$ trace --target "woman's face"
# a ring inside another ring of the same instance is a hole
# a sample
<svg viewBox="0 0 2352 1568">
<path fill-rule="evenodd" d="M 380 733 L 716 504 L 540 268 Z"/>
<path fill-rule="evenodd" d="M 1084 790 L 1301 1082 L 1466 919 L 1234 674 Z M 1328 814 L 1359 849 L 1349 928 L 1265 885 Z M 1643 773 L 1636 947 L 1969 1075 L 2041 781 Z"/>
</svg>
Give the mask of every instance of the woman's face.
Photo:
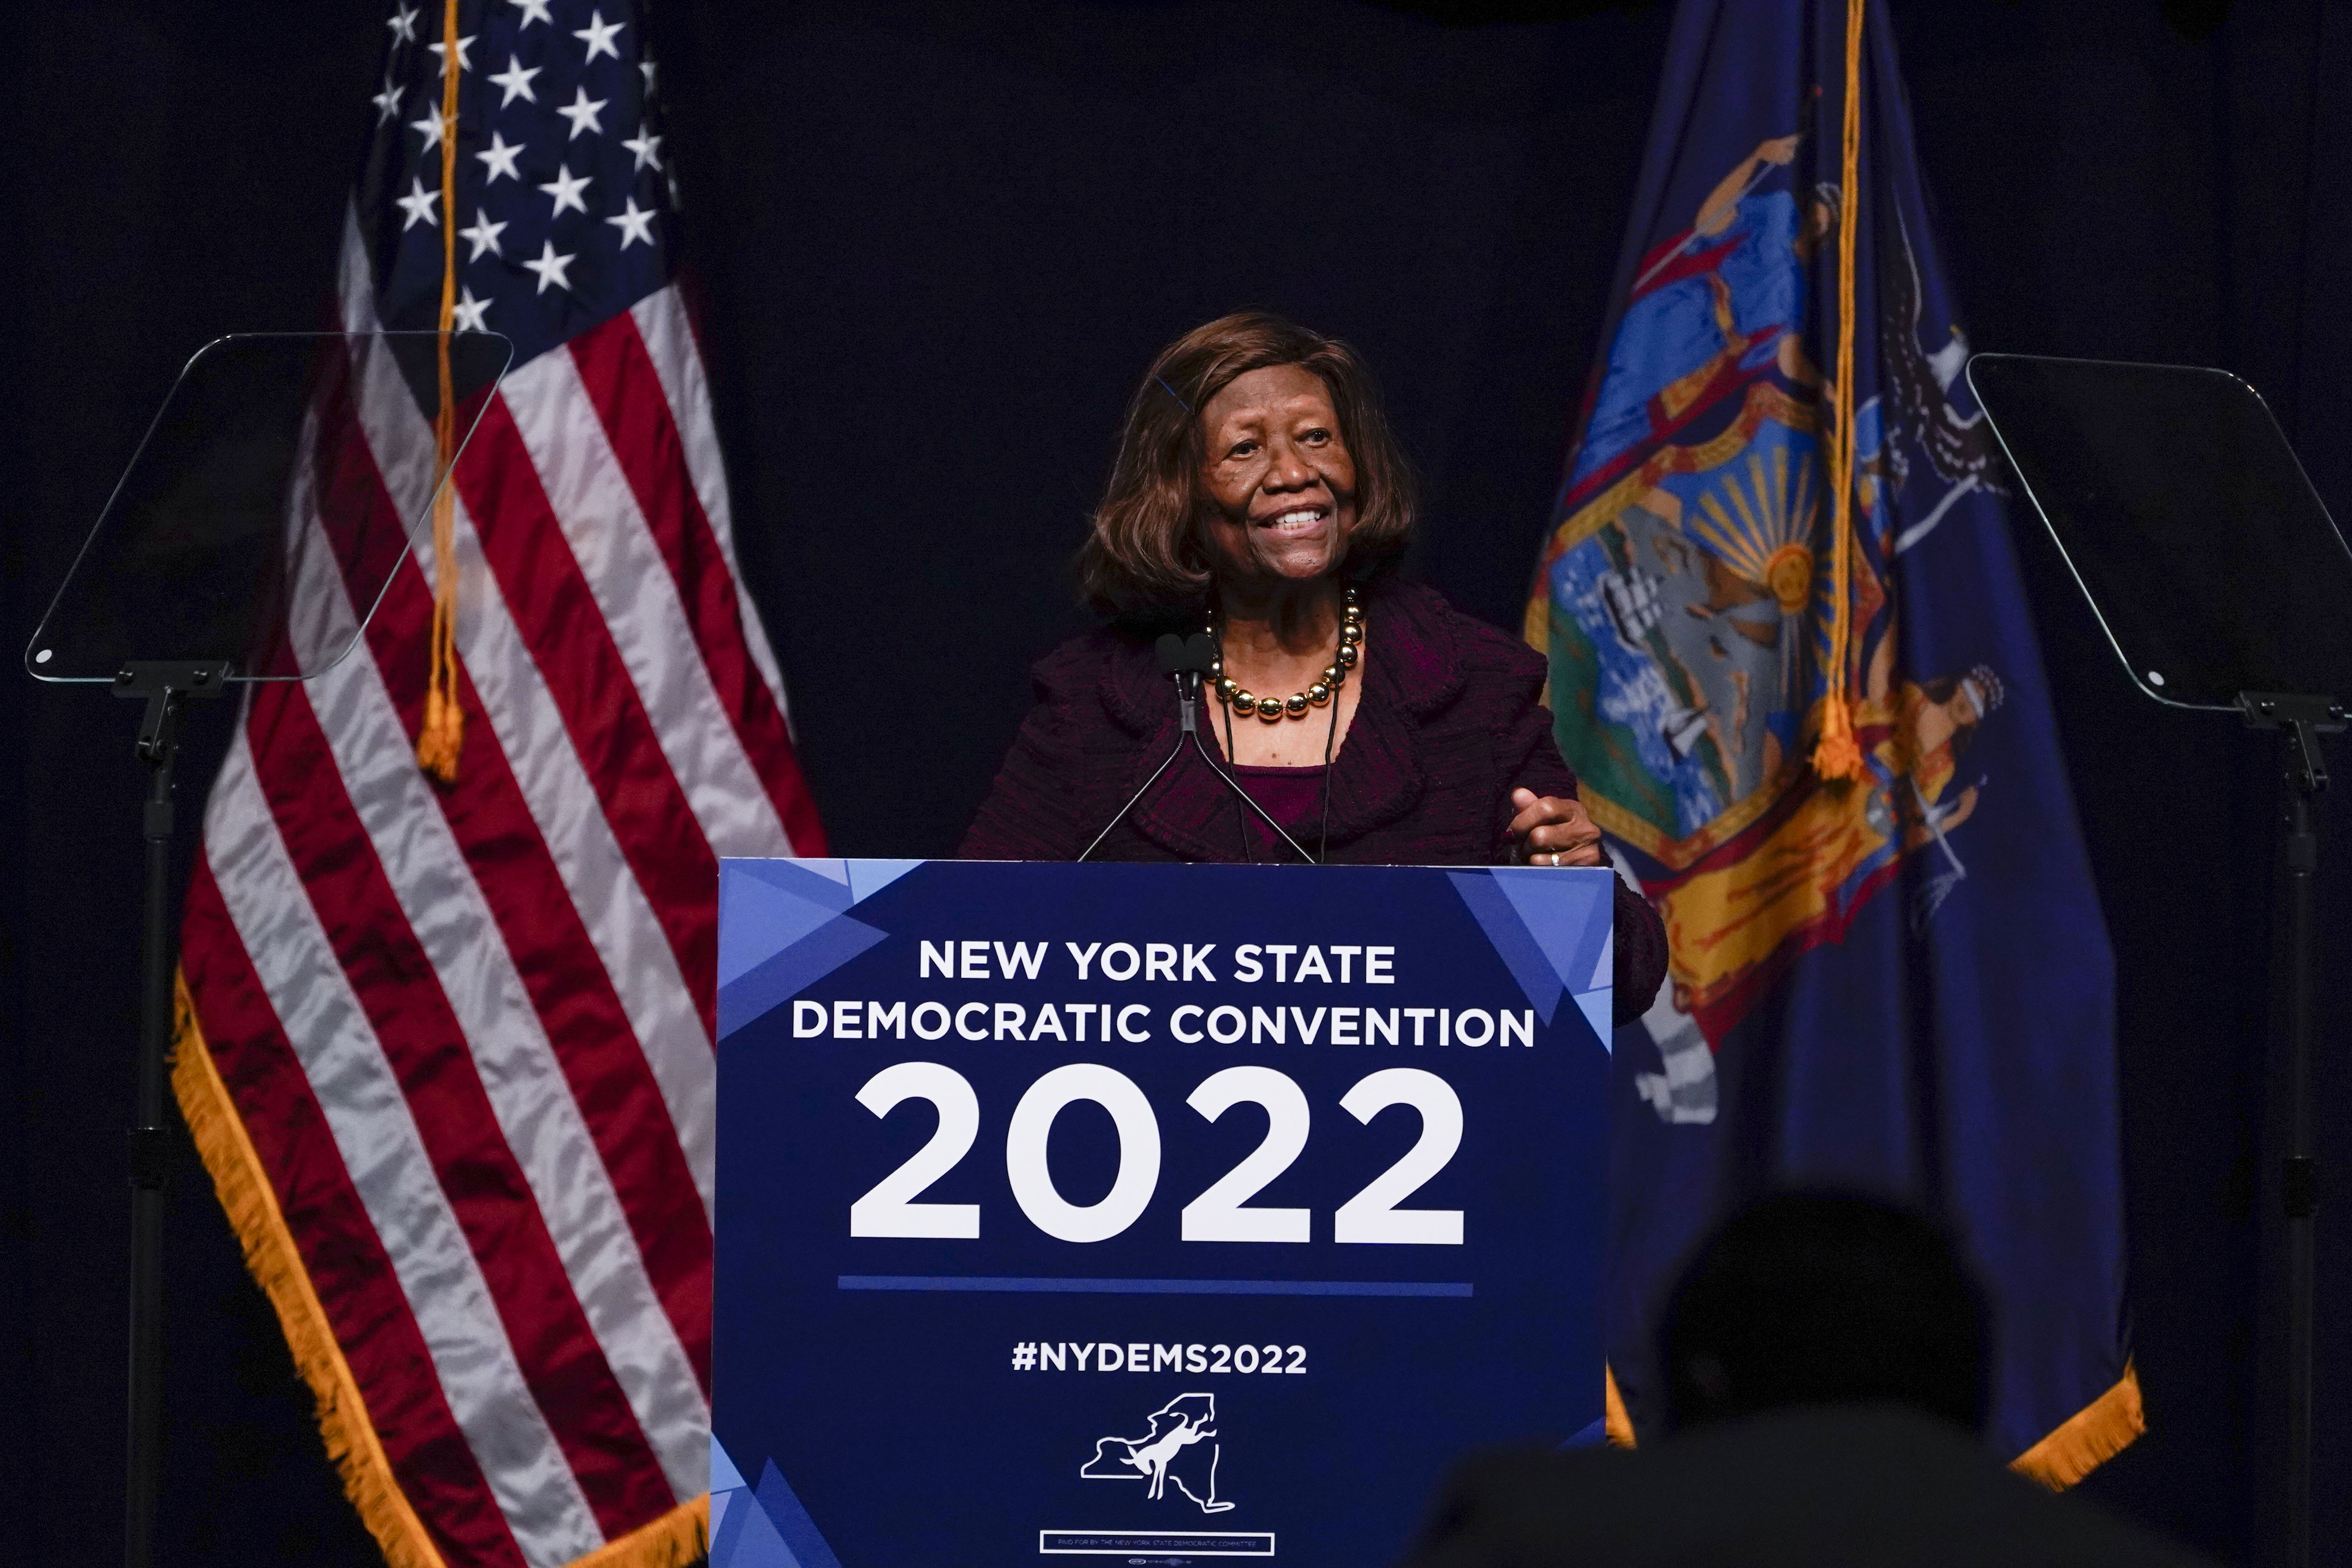
<svg viewBox="0 0 2352 1568">
<path fill-rule="evenodd" d="M 1243 580 L 1308 580 L 1327 574 L 1341 562 L 1356 520 L 1356 476 L 1327 386 L 1318 375 L 1293 363 L 1254 370 L 1236 378 L 1210 400 L 1201 413 L 1204 441 L 1201 487 L 1214 505 L 1205 525 L 1220 576 Z"/>
</svg>

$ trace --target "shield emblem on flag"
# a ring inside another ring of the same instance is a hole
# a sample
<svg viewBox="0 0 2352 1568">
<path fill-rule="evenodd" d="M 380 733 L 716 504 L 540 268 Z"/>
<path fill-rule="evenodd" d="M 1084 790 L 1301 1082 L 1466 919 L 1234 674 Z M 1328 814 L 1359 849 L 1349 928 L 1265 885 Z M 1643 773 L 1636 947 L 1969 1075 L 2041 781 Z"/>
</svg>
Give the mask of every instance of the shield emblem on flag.
<svg viewBox="0 0 2352 1568">
<path fill-rule="evenodd" d="M 1887 573 L 1901 539 L 1890 499 L 1917 475 L 1908 516 L 1984 482 L 1984 462 L 1949 463 L 1922 432 L 1976 428 L 1944 399 L 1959 355 L 1938 366 L 1917 345 L 1910 320 L 1886 321 L 1885 340 L 1919 364 L 1897 397 L 1870 397 L 1856 409 L 1853 552 L 1843 605 L 1831 579 L 1822 374 L 1805 342 L 1810 272 L 1843 199 L 1833 183 L 1805 188 L 1790 173 L 1801 138 L 1768 140 L 1726 174 L 1690 226 L 1644 258 L 1636 292 L 1621 319 L 1530 610 L 1529 633 L 1554 658 L 1554 704 L 1569 706 L 1560 738 L 1597 822 L 1643 861 L 1642 879 L 1669 924 L 1673 1007 L 1718 1044 L 1795 956 L 1842 936 L 1856 910 L 1892 882 L 1906 857 L 1930 850 L 1943 861 L 1913 901 L 1923 921 L 1965 868 L 1951 836 L 1977 812 L 1981 793 L 1957 760 L 2005 693 L 1990 664 L 1910 679 L 1898 668 L 1897 607 Z M 1822 779 L 1810 763 L 1831 655 L 1827 627 L 1839 612 L 1852 626 L 1844 677 L 1864 765 L 1859 779 Z M 1916 259 L 1899 224 L 1882 275 L 1911 285 L 1886 291 L 1889 315 L 1917 300 Z"/>
</svg>

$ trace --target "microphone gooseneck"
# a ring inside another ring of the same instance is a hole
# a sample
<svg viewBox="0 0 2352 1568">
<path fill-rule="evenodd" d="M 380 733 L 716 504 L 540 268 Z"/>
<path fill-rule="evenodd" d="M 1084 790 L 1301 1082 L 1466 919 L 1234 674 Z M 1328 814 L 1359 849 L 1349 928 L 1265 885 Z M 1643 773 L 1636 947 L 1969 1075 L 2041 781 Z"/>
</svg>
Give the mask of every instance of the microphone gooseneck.
<svg viewBox="0 0 2352 1568">
<path fill-rule="evenodd" d="M 1213 773 L 1308 865 L 1318 862 L 1221 766 L 1200 735 L 1198 720 L 1203 683 L 1217 659 L 1215 643 L 1205 632 L 1181 638 L 1173 632 L 1162 634 L 1154 647 L 1160 668 L 1174 683 L 1178 698 L 1180 731 L 1176 745 L 1076 858 L 1080 863 L 1087 860 L 1183 752 L 1188 740 Z"/>
</svg>

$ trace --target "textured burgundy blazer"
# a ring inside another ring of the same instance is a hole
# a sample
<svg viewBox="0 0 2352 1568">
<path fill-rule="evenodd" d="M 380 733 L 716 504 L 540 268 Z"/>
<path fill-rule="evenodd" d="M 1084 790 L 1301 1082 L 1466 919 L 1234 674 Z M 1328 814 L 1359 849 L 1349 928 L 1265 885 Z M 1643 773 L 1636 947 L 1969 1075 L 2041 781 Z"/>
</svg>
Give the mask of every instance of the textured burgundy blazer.
<svg viewBox="0 0 2352 1568">
<path fill-rule="evenodd" d="M 1367 653 L 1359 710 L 1331 765 L 1329 858 L 1332 863 L 1419 865 L 1508 864 L 1512 789 L 1573 798 L 1578 784 L 1553 741 L 1551 714 L 1538 702 L 1546 662 L 1518 640 L 1458 612 L 1426 586 L 1395 584 L 1367 598 Z M 1036 700 L 960 850 L 963 858 L 1074 860 L 1177 742 L 1177 702 L 1150 640 L 1105 627 L 1066 642 L 1034 667 Z M 1224 862 L 1239 859 L 1242 839 L 1230 793 L 1194 755 L 1179 761 L 1095 852 L 1098 860 Z M 1614 1010 L 1621 1024 L 1646 1011 L 1666 970 L 1666 938 L 1657 912 L 1621 879 L 1616 895 Z"/>
</svg>

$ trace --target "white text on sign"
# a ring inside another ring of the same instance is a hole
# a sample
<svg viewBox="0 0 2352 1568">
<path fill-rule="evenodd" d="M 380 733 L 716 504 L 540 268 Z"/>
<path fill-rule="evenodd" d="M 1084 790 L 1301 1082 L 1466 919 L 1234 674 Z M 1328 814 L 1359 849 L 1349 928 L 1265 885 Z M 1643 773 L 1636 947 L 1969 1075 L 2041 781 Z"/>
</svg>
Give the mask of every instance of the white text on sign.
<svg viewBox="0 0 2352 1568">
<path fill-rule="evenodd" d="M 1160 1122 L 1142 1089 L 1127 1076 L 1098 1063 L 1071 1063 L 1054 1068 L 1032 1084 L 1013 1110 L 1006 1135 L 1005 1167 L 1017 1206 L 1037 1229 L 1063 1242 L 1092 1243 L 1122 1234 L 1144 1214 L 1156 1194 L 1162 1157 Z M 932 1139 L 849 1206 L 850 1235 L 862 1237 L 976 1239 L 982 1233 L 982 1205 L 914 1202 L 964 1158 L 977 1139 L 981 1114 L 977 1094 L 963 1075 L 935 1062 L 900 1062 L 874 1074 L 856 1094 L 858 1102 L 878 1118 L 911 1098 L 930 1101 L 939 1120 Z M 1339 1244 L 1463 1245 L 1463 1211 L 1397 1207 L 1452 1161 L 1463 1140 L 1461 1100 L 1442 1078 L 1416 1068 L 1394 1068 L 1371 1073 L 1349 1089 L 1338 1103 L 1361 1124 L 1390 1107 L 1409 1106 L 1421 1119 L 1422 1131 L 1412 1148 L 1331 1214 L 1332 1239 Z M 1238 1103 L 1255 1103 L 1267 1111 L 1269 1131 L 1255 1150 L 1183 1207 L 1180 1232 L 1185 1241 L 1306 1243 L 1312 1238 L 1312 1215 L 1307 1208 L 1251 1208 L 1246 1202 L 1286 1170 L 1307 1145 L 1312 1110 L 1297 1082 L 1273 1068 L 1242 1065 L 1211 1075 L 1187 1098 L 1186 1105 L 1212 1122 Z M 1091 1205 L 1071 1205 L 1055 1185 L 1045 1153 L 1053 1124 L 1064 1108 L 1089 1100 L 1110 1114 L 1119 1146 L 1117 1173 L 1107 1194 Z"/>
</svg>

